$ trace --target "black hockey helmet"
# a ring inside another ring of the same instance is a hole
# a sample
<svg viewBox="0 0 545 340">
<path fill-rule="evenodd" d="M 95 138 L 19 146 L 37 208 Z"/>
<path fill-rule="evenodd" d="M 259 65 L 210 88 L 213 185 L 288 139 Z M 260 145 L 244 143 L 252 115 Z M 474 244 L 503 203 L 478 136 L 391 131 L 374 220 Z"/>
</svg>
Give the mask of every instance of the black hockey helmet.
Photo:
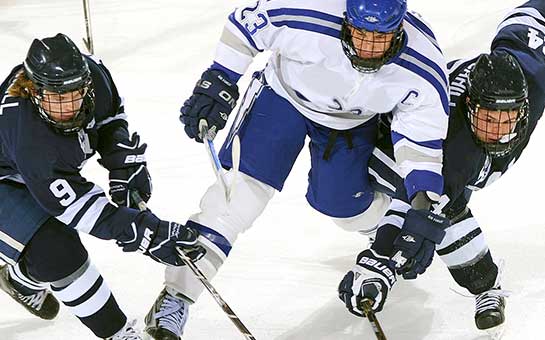
<svg viewBox="0 0 545 340">
<path fill-rule="evenodd" d="M 479 57 L 469 75 L 468 82 L 468 110 L 467 115 L 478 144 L 482 145 L 489 154 L 494 157 L 501 157 L 506 155 L 526 138 L 528 125 L 528 86 L 522 70 L 515 58 L 506 53 L 490 54 L 484 54 Z M 494 117 L 479 112 L 480 110 L 496 112 Z M 498 138 L 482 138 L 488 136 L 495 133 Z M 506 132 L 500 135 L 498 131 Z"/>
<path fill-rule="evenodd" d="M 67 134 L 77 132 L 91 120 L 94 109 L 94 92 L 88 63 L 77 47 L 66 35 L 60 33 L 55 36 L 42 39 L 35 39 L 31 45 L 24 62 L 24 72 L 34 85 L 35 89 L 31 96 L 31 100 L 36 106 L 41 118 L 54 127 L 57 131 Z M 63 112 L 64 107 L 71 107 L 72 109 Z"/>
</svg>

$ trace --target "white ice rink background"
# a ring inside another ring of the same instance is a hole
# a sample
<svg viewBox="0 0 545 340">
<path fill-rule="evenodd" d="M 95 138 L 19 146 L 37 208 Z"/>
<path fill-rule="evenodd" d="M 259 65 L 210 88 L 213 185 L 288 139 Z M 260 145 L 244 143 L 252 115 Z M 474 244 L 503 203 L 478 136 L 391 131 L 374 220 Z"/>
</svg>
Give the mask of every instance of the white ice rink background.
<svg viewBox="0 0 545 340">
<path fill-rule="evenodd" d="M 207 0 L 90 0 L 96 53 L 109 68 L 126 103 L 131 129 L 137 130 L 149 145 L 147 156 L 155 190 L 149 206 L 161 217 L 183 222 L 196 211 L 201 196 L 214 179 L 203 146 L 187 139 L 178 118 L 178 111 L 204 69 L 210 65 L 224 23 L 231 9 L 245 1 Z M 282 192 L 275 196 L 266 210 L 250 230 L 239 238 L 228 260 L 213 283 L 258 339 L 293 340 L 352 340 L 375 339 L 368 323 L 348 313 L 335 294 L 338 282 L 353 263 L 355 256 L 366 244 L 365 237 L 341 231 L 326 217 L 309 208 L 304 197 L 310 161 L 306 147 L 301 154 Z M 494 256 L 507 259 L 504 288 L 514 292 L 507 305 L 508 328 L 503 339 L 543 339 L 543 323 L 545 319 L 545 241 L 543 164 L 544 126 L 538 126 L 520 162 L 493 186 L 475 194 L 470 206 L 484 231 Z M 415 281 L 398 282 L 379 318 L 390 340 L 408 340 L 487 339 L 473 324 L 474 300 L 454 293 L 451 287 L 461 292 L 438 257 L 427 273 Z M 83 48 L 84 29 L 82 3 L 75 0 L 0 0 L 0 75 L 3 79 L 14 66 L 22 61 L 33 38 L 50 36 L 60 32 L 66 33 Z M 508 10 L 524 2 L 511 0 L 459 0 L 455 1 L 409 0 L 409 7 L 421 13 L 432 25 L 448 59 L 474 55 L 487 50 L 497 24 Z M 125 254 L 112 242 L 106 242 L 84 236 L 92 260 L 100 270 L 127 314 L 139 319 L 139 324 L 162 287 L 164 268 L 139 254 Z M 55 321 L 42 321 L 32 316 L 4 294 L 0 294 L 0 340 L 94 339 L 92 334 L 64 307 Z M 192 309 L 185 336 L 187 340 L 243 339 L 206 291 Z M 93 159 L 85 168 L 84 175 L 107 189 L 107 173 Z M 244 76 L 239 85 L 242 91 L 249 80 Z M 226 134 L 221 132 L 216 142 L 217 147 Z M 262 58 L 254 68 L 264 65 Z"/>
</svg>

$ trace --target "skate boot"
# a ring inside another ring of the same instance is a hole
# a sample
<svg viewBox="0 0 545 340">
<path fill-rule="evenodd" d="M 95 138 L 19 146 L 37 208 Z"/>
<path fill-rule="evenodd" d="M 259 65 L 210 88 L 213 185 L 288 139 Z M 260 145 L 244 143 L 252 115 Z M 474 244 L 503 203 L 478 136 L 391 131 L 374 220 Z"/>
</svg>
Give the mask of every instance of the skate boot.
<svg viewBox="0 0 545 340">
<path fill-rule="evenodd" d="M 28 311 L 42 319 L 49 320 L 54 319 L 58 313 L 59 309 L 59 303 L 55 297 L 51 293 L 48 289 L 36 290 L 31 289 L 11 280 L 7 265 L 0 266 L 0 288 L 4 291 Z"/>
<path fill-rule="evenodd" d="M 111 337 L 110 337 L 105 340 L 140 340 L 144 339 L 140 336 L 140 332 L 133 326 L 136 324 L 136 320 L 131 320 L 133 321 L 128 321 L 126 325 L 118 332 Z"/>
<path fill-rule="evenodd" d="M 144 319 L 146 326 L 145 331 L 152 339 L 159 340 L 180 340 L 183 333 L 183 329 L 188 318 L 189 306 L 188 302 L 169 293 L 165 287 Z"/>
<path fill-rule="evenodd" d="M 500 339 L 504 331 L 505 313 L 505 307 L 506 305 L 505 298 L 509 296 L 508 292 L 502 290 L 498 287 L 487 291 L 480 294 L 475 297 L 476 304 L 475 323 L 478 329 L 487 331 L 492 339 Z"/>
</svg>

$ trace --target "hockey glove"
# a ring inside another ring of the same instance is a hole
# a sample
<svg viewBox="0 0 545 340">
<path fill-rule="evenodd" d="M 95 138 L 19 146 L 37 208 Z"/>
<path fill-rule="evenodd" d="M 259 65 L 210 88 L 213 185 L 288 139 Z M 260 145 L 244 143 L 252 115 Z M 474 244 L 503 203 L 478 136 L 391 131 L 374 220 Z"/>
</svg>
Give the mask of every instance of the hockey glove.
<svg viewBox="0 0 545 340">
<path fill-rule="evenodd" d="M 206 70 L 197 83 L 192 95 L 184 104 L 181 109 L 180 121 L 185 125 L 185 131 L 188 136 L 198 142 L 202 142 L 204 136 L 200 136 L 199 125 L 200 120 L 205 119 L 213 138 L 217 132 L 225 127 L 229 115 L 234 108 L 239 97 L 238 88 L 236 84 L 232 83 L 224 73 L 218 70 Z"/>
<path fill-rule="evenodd" d="M 113 202 L 121 206 L 137 208 L 136 203 L 131 201 L 128 194 L 132 191 L 137 191 L 143 200 L 146 202 L 150 199 L 152 190 L 151 178 L 146 166 L 145 152 L 147 147 L 145 143 L 140 146 L 140 138 L 138 134 L 134 133 L 129 140 L 123 143 L 117 143 L 108 154 L 103 156 L 99 161 L 101 165 L 110 170 L 109 175 L 109 193 Z"/>
<path fill-rule="evenodd" d="M 391 258 L 390 265 L 395 268 L 397 274 L 402 275 L 404 279 L 415 279 L 419 274 L 423 274 L 427 268 L 432 262 L 436 246 L 441 243 L 445 235 L 445 229 L 450 226 L 450 222 L 447 218 L 434 214 L 427 210 L 423 210 L 409 209 L 402 227 L 401 231 L 395 240 L 393 246 L 393 255 Z"/>
<path fill-rule="evenodd" d="M 140 213 L 130 227 L 125 230 L 122 235 L 117 237 L 117 244 L 126 252 L 130 252 L 139 251 L 149 256 L 156 261 L 168 265 L 179 266 L 184 264 L 177 253 L 176 249 L 179 248 L 193 261 L 199 260 L 205 253 L 205 249 L 201 246 L 197 244 L 198 232 L 193 229 L 177 223 L 173 222 L 162 221 L 148 211 Z"/>
<path fill-rule="evenodd" d="M 371 249 L 367 249 L 360 253 L 357 258 L 356 265 L 343 278 L 338 288 L 339 298 L 343 301 L 350 312 L 358 316 L 364 316 L 362 305 L 363 300 L 368 299 L 372 301 L 372 305 L 373 311 L 377 312 L 381 311 L 386 300 L 388 294 L 396 280 L 395 274 L 389 266 L 387 257 L 379 255 Z"/>
</svg>

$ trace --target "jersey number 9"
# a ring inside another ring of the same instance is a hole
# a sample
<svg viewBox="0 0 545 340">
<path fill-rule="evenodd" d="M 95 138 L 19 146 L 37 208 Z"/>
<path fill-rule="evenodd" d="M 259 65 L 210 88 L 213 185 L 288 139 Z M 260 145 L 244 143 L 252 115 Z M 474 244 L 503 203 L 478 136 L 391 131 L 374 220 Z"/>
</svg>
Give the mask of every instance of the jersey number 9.
<svg viewBox="0 0 545 340">
<path fill-rule="evenodd" d="M 73 203 L 77 196 L 75 192 L 71 187 L 67 181 L 63 179 L 56 179 L 49 187 L 54 196 L 60 199 L 59 202 L 62 206 L 66 207 Z"/>
</svg>

